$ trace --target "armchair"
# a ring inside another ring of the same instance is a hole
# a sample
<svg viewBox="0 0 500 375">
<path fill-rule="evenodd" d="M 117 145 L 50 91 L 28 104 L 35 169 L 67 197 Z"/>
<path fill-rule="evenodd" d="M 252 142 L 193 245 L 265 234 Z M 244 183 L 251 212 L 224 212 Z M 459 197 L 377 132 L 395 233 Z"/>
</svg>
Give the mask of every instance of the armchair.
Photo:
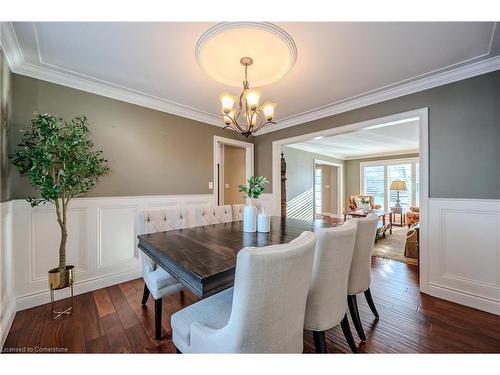
<svg viewBox="0 0 500 375">
<path fill-rule="evenodd" d="M 409 209 L 406 213 L 406 225 L 407 223 L 409 228 L 410 226 L 418 223 L 419 221 L 419 208 L 417 207 L 409 207 Z"/>
</svg>

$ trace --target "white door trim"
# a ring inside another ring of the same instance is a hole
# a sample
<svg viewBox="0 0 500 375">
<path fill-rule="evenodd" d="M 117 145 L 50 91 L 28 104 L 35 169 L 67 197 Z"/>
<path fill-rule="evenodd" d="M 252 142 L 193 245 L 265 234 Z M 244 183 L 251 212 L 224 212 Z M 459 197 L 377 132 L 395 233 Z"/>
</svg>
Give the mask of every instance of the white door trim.
<svg viewBox="0 0 500 375">
<path fill-rule="evenodd" d="M 419 109 L 351 124 L 332 128 L 279 140 L 273 141 L 272 146 L 272 178 L 273 190 L 272 199 L 273 215 L 280 215 L 280 155 L 282 146 L 307 141 L 319 136 L 328 136 L 355 131 L 368 127 L 380 124 L 404 120 L 410 118 L 415 118 L 419 124 L 419 151 L 420 185 L 420 257 L 419 261 L 420 275 L 420 290 L 427 294 L 429 290 L 429 283 L 428 222 L 429 191 L 428 170 L 429 166 L 428 149 L 428 107 Z"/>
<path fill-rule="evenodd" d="M 223 156 L 222 151 L 223 150 L 222 145 L 227 145 L 244 148 L 245 150 L 245 165 L 246 179 L 248 180 L 249 177 L 253 176 L 254 172 L 254 144 L 247 142 L 219 136 L 214 136 L 213 161 L 213 202 L 214 206 L 218 205 L 217 194 L 219 188 L 219 184 L 217 170 L 217 166 L 219 162 L 222 165 Z M 224 198 L 221 196 L 222 202 Z"/>
</svg>

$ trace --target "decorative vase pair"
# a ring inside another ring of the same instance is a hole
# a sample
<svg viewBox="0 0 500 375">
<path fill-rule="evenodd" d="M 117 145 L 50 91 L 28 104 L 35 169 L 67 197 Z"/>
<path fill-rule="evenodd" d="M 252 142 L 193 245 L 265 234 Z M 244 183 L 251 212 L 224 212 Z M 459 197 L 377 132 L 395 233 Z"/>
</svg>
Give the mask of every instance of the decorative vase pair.
<svg viewBox="0 0 500 375">
<path fill-rule="evenodd" d="M 253 204 L 252 199 L 249 199 L 249 203 L 244 207 L 243 214 L 243 231 L 252 233 L 253 232 L 257 232 L 266 233 L 270 231 L 270 217 L 262 208 L 262 213 L 257 213 L 257 207 Z"/>
</svg>

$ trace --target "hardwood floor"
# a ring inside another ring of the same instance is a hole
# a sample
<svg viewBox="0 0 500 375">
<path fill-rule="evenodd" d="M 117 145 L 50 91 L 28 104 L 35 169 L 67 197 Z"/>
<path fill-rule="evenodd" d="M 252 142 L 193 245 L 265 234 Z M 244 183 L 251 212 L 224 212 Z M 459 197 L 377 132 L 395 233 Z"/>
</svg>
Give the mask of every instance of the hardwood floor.
<svg viewBox="0 0 500 375">
<path fill-rule="evenodd" d="M 381 318 L 377 322 L 374 318 L 363 296 L 358 297 L 360 313 L 367 337 L 367 343 L 360 343 L 351 322 L 351 329 L 360 352 L 373 353 L 449 353 L 500 352 L 500 317 L 422 294 L 418 290 L 418 278 L 415 266 L 393 261 L 374 258 L 372 264 L 372 294 Z M 18 312 L 4 346 L 4 352 L 25 351 L 88 353 L 173 353 L 174 349 L 171 340 L 170 315 L 185 306 L 195 302 L 196 298 L 186 290 L 184 300 L 177 294 L 164 299 L 162 324 L 164 338 L 158 342 L 154 338 L 154 305 L 150 297 L 146 307 L 141 306 L 143 283 L 142 278 L 74 297 L 74 316 L 52 321 L 48 304 Z M 340 326 L 327 331 L 326 340 L 328 353 L 350 353 Z M 304 349 L 306 353 L 315 352 L 312 332 L 304 332 Z"/>
</svg>

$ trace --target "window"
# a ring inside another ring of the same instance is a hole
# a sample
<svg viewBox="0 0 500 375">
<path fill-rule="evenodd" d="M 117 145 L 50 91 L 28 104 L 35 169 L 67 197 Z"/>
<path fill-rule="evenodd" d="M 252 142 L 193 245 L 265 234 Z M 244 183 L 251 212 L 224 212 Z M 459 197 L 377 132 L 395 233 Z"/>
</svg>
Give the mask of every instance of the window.
<svg viewBox="0 0 500 375">
<path fill-rule="evenodd" d="M 396 200 L 398 195 L 398 191 L 390 190 L 391 183 L 394 181 L 401 180 L 406 182 L 407 187 L 407 191 L 399 191 L 399 195 L 400 201 L 401 206 L 407 208 L 412 205 L 412 189 L 411 164 L 409 163 L 407 164 L 397 164 L 388 166 L 388 184 L 390 193 L 389 194 L 389 207 L 394 207 L 396 204 Z"/>
<path fill-rule="evenodd" d="M 314 189 L 315 201 L 315 213 L 318 214 L 322 212 L 322 171 L 321 167 L 316 167 L 315 170 L 315 185 Z"/>
<path fill-rule="evenodd" d="M 385 205 L 385 196 L 384 171 L 385 167 L 382 165 L 378 166 L 369 166 L 365 167 L 364 171 L 363 190 L 364 194 L 369 195 L 374 197 L 375 204 L 380 204 L 383 208 Z"/>
<path fill-rule="evenodd" d="M 419 192 L 419 167 L 417 158 L 412 158 L 408 159 L 403 159 L 385 160 L 370 162 L 360 162 L 360 185 L 361 194 L 374 196 L 375 203 L 381 206 L 386 210 L 396 205 L 397 192 L 390 190 L 391 182 L 397 180 L 402 180 L 406 182 L 407 190 L 399 192 L 400 202 L 401 206 L 407 208 L 411 206 L 418 206 L 419 202 L 418 196 Z"/>
</svg>

